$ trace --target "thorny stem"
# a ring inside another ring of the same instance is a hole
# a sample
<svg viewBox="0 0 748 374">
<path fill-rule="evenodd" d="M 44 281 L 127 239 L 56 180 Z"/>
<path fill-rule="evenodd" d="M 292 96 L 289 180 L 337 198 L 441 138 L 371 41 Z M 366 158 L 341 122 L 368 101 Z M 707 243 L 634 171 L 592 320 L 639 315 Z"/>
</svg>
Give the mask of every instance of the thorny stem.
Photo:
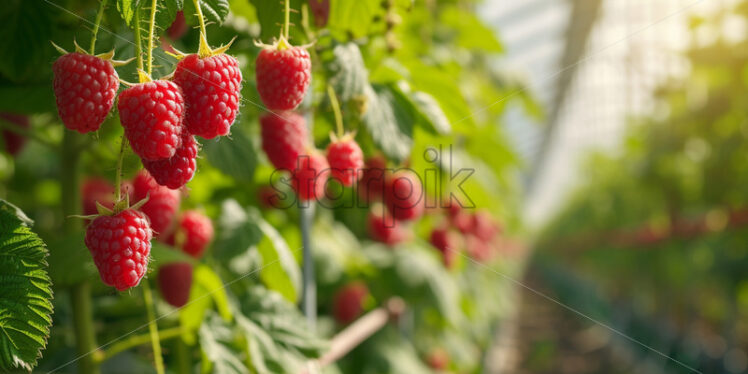
<svg viewBox="0 0 748 374">
<path fill-rule="evenodd" d="M 150 287 L 147 281 L 143 283 L 143 291 L 145 303 L 147 311 L 148 324 L 150 332 L 150 340 L 151 340 L 154 357 L 155 366 L 157 374 L 164 374 L 164 368 L 158 329 L 154 311 L 153 299 Z"/>
<path fill-rule="evenodd" d="M 200 6 L 200 0 L 193 0 L 197 13 L 197 15 L 199 22 L 201 33 L 207 38 L 206 28 L 204 18 L 201 7 Z"/>
<path fill-rule="evenodd" d="M 157 10 L 157 0 L 152 0 L 151 9 L 149 29 L 149 35 L 147 57 L 147 72 L 150 76 L 152 72 L 152 58 L 153 44 L 153 40 L 155 36 L 155 18 Z"/>
<path fill-rule="evenodd" d="M 137 24 L 134 31 L 135 35 L 135 50 L 137 58 L 137 65 L 138 69 L 143 70 L 142 46 L 140 26 L 140 7 L 136 7 L 135 14 L 134 16 L 136 20 Z"/>
<path fill-rule="evenodd" d="M 98 31 L 102 20 L 104 11 L 106 7 L 108 0 L 101 0 L 99 8 L 92 31 L 92 34 L 90 46 L 90 52 L 92 55 L 95 54 L 95 45 L 97 38 Z"/>
<path fill-rule="evenodd" d="M 344 129 L 343 125 L 342 116 L 339 103 L 336 95 L 334 90 L 332 86 L 328 84 L 327 89 L 331 104 L 334 114 L 337 132 L 338 138 L 342 138 L 344 134 Z"/>
<path fill-rule="evenodd" d="M 287 41 L 289 37 L 290 21 L 290 0 L 284 0 L 285 12 L 284 17 L 284 36 Z"/>
</svg>

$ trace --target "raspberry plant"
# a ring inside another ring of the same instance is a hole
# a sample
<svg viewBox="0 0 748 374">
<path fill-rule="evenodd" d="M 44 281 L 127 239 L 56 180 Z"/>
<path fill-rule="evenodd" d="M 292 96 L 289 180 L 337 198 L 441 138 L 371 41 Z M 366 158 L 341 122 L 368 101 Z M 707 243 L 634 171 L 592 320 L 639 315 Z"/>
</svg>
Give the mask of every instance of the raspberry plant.
<svg viewBox="0 0 748 374">
<path fill-rule="evenodd" d="M 439 366 L 466 372 L 480 367 L 479 354 L 489 347 L 491 327 L 500 322 L 513 289 L 494 269 L 514 273 L 521 268 L 521 256 L 498 251 L 509 239 L 495 228 L 499 219 L 516 229 L 514 156 L 496 123 L 504 109 L 491 104 L 514 87 L 486 62 L 502 48 L 471 11 L 451 4 L 368 0 L 352 2 L 305 1 L 149 0 L 84 1 L 69 10 L 60 2 L 12 2 L 15 18 L 29 17 L 45 27 L 35 28 L 34 44 L 4 51 L 0 75 L 13 86 L 0 92 L 0 121 L 6 151 L 0 157 L 0 252 L 0 270 L 14 279 L 13 288 L 0 283 L 0 292 L 14 302 L 0 304 L 0 369 L 95 373 L 113 369 L 138 372 L 147 364 L 160 373 L 201 371 L 223 373 L 297 373 L 323 356 L 337 332 L 367 312 L 401 298 L 412 325 L 390 323 L 335 365 L 345 373 L 387 365 L 389 372 L 424 372 L 438 351 L 449 357 Z M 450 184 L 449 164 L 460 168 L 473 167 L 477 176 L 459 185 Z M 458 195 L 464 208 L 458 212 L 431 203 Z M 88 41 L 86 51 L 74 41 Z"/>
</svg>

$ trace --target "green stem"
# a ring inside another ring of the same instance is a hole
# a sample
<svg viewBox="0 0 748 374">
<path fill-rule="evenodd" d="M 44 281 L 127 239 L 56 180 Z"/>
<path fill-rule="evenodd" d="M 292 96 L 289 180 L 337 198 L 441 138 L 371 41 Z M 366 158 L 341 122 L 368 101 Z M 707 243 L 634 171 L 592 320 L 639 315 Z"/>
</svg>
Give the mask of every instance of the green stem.
<svg viewBox="0 0 748 374">
<path fill-rule="evenodd" d="M 206 28 L 204 18 L 200 4 L 200 0 L 193 0 L 196 9 L 199 22 L 200 28 L 201 33 L 207 38 Z"/>
<path fill-rule="evenodd" d="M 95 45 L 97 38 L 97 36 L 103 16 L 104 11 L 108 0 L 101 0 L 101 1 L 92 32 L 92 36 L 90 46 L 90 52 L 92 55 L 95 54 Z"/>
<path fill-rule="evenodd" d="M 118 342 L 114 344 L 108 349 L 106 351 L 101 358 L 100 361 L 105 361 L 122 352 L 137 346 L 143 345 L 151 342 L 151 336 L 150 332 L 148 334 L 134 335 L 124 340 Z M 159 336 L 161 341 L 171 339 L 180 336 L 182 332 L 181 327 L 174 327 L 158 331 Z"/>
<path fill-rule="evenodd" d="M 134 16 L 136 20 L 137 24 L 134 31 L 135 35 L 135 50 L 137 58 L 137 65 L 138 69 L 143 70 L 142 46 L 140 24 L 140 7 L 136 7 L 135 14 Z"/>
<path fill-rule="evenodd" d="M 157 10 L 157 0 L 152 0 L 151 9 L 149 28 L 149 35 L 147 57 L 147 72 L 150 77 L 152 70 L 152 59 L 153 43 L 155 35 L 155 18 Z"/>
<path fill-rule="evenodd" d="M 153 299 L 150 287 L 147 281 L 143 283 L 143 289 L 145 304 L 147 311 L 148 324 L 150 332 L 150 340 L 151 340 L 154 357 L 154 361 L 157 374 L 164 374 L 163 358 L 162 357 L 158 328 L 154 311 Z"/>
<path fill-rule="evenodd" d="M 192 365 L 191 362 L 189 349 L 185 341 L 180 337 L 175 340 L 175 353 L 177 365 L 177 373 L 190 373 Z"/>
<path fill-rule="evenodd" d="M 342 138 L 344 134 L 344 130 L 342 118 L 342 115 L 337 97 L 333 88 L 330 84 L 327 87 L 328 94 L 334 114 L 337 132 L 338 138 Z"/>
<path fill-rule="evenodd" d="M 284 0 L 285 11 L 284 26 L 284 35 L 286 40 L 288 40 L 289 36 L 290 22 L 290 0 Z"/>
<path fill-rule="evenodd" d="M 64 232 L 71 234 L 81 231 L 81 220 L 66 217 L 78 214 L 81 206 L 79 186 L 79 179 L 80 135 L 72 131 L 64 130 L 61 152 L 60 179 L 62 191 L 62 210 L 64 222 Z M 76 341 L 77 355 L 81 358 L 78 362 L 79 372 L 89 374 L 99 373 L 98 367 L 94 359 L 97 347 L 95 337 L 91 297 L 91 285 L 85 281 L 73 286 L 70 291 L 74 330 Z"/>
<path fill-rule="evenodd" d="M 123 162 L 125 151 L 128 145 L 128 141 L 124 133 L 121 140 L 121 145 L 118 157 L 116 169 L 115 181 L 115 185 L 116 189 L 115 192 L 115 202 L 119 202 L 122 198 L 121 193 L 122 188 L 123 170 Z"/>
</svg>

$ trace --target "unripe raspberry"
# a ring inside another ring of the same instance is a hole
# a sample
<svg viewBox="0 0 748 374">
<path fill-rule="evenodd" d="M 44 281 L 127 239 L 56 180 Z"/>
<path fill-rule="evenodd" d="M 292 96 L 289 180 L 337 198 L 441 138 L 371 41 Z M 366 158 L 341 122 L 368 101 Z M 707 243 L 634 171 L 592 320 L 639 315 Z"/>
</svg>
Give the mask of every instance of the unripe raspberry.
<svg viewBox="0 0 748 374">
<path fill-rule="evenodd" d="M 297 165 L 297 160 L 305 151 L 308 140 L 308 135 L 305 121 L 302 116 L 294 112 L 282 112 L 278 113 L 266 113 L 260 117 L 262 145 L 262 148 L 270 161 L 277 169 L 294 170 Z"/>
<path fill-rule="evenodd" d="M 113 216 L 100 216 L 93 220 L 86 230 L 85 243 L 92 255 L 103 282 L 122 291 L 139 284 L 147 269 L 150 254 L 152 233 L 148 220 L 141 212 L 131 209 L 127 209 Z"/>
<path fill-rule="evenodd" d="M 193 268 L 191 264 L 187 262 L 176 262 L 161 266 L 158 273 L 158 282 L 160 291 L 164 300 L 171 305 L 178 308 L 184 306 L 189 299 L 190 290 L 193 279 Z"/>
<path fill-rule="evenodd" d="M 133 181 L 134 195 L 134 200 L 139 201 L 149 195 L 149 200 L 139 210 L 147 215 L 150 221 L 155 237 L 167 232 L 171 227 L 180 203 L 181 198 L 178 190 L 173 190 L 166 187 L 158 185 L 151 175 L 146 170 L 141 170 L 136 176 Z"/>
<path fill-rule="evenodd" d="M 337 140 L 334 139 L 327 148 L 327 159 L 330 165 L 332 178 L 336 179 L 344 186 L 352 186 L 362 175 L 361 171 L 364 167 L 363 152 L 357 143 L 350 137 L 344 137 L 343 139 Z"/>
<path fill-rule="evenodd" d="M 419 177 L 413 172 L 405 169 L 401 169 L 389 176 L 385 182 L 385 187 L 384 202 L 387 207 L 394 218 L 398 220 L 413 220 L 418 218 L 424 213 L 424 192 Z"/>
<path fill-rule="evenodd" d="M 184 102 L 180 88 L 172 82 L 164 80 L 158 80 L 145 83 L 137 84 L 123 91 L 120 95 L 118 105 L 121 122 L 125 130 L 125 134 L 134 152 L 145 160 L 154 160 L 167 159 L 173 156 L 181 144 L 182 139 L 184 108 Z"/>
<path fill-rule="evenodd" d="M 308 154 L 299 156 L 297 168 L 292 172 L 292 186 L 296 192 L 300 201 L 318 200 L 324 196 L 325 192 L 325 186 L 330 173 L 330 168 L 326 158 L 319 151 L 313 151 Z"/>
<path fill-rule="evenodd" d="M 172 189 L 179 189 L 192 179 L 196 170 L 196 160 L 198 153 L 198 145 L 193 135 L 183 133 L 181 145 L 171 158 L 154 161 L 142 160 L 143 165 L 149 172 L 157 183 Z"/>
<path fill-rule="evenodd" d="M 119 86 L 119 78 L 111 62 L 95 56 L 76 52 L 66 54 L 58 58 L 53 65 L 54 79 L 54 91 L 59 115 L 61 120 L 68 129 L 84 133 L 98 130 L 113 106 L 115 96 Z"/>
<path fill-rule="evenodd" d="M 337 322 L 342 325 L 345 325 L 350 323 L 357 319 L 364 311 L 364 302 L 369 293 L 368 289 L 364 283 L 360 282 L 354 282 L 348 284 L 340 289 L 336 294 L 334 298 L 333 314 Z"/>
<path fill-rule="evenodd" d="M 190 54 L 178 62 L 174 75 L 174 82 L 181 87 L 186 105 L 185 126 L 189 133 L 208 139 L 229 134 L 230 128 L 236 117 L 241 98 L 241 85 L 242 77 L 237 60 L 233 57 L 222 53 L 217 55 L 201 58 L 196 54 Z"/>
<path fill-rule="evenodd" d="M 257 89 L 261 98 L 267 109 L 273 111 L 294 110 L 302 101 L 311 81 L 311 61 L 308 53 L 303 47 L 286 47 L 282 48 L 268 47 L 259 52 L 256 62 L 256 75 Z"/>
<path fill-rule="evenodd" d="M 179 247 L 186 253 L 195 258 L 200 258 L 208 245 L 212 240 L 214 236 L 214 229 L 211 221 L 208 217 L 197 211 L 185 211 L 181 216 L 178 224 L 172 234 L 166 240 L 167 244 Z"/>
</svg>

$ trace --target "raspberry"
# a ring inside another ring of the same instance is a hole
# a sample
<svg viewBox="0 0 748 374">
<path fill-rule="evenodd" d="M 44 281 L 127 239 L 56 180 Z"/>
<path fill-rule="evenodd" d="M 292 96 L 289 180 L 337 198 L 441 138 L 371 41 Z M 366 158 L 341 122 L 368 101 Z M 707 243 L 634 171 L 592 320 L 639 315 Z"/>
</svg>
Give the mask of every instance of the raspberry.
<svg viewBox="0 0 748 374">
<path fill-rule="evenodd" d="M 313 151 L 311 154 L 299 156 L 297 168 L 293 171 L 292 178 L 292 185 L 298 196 L 301 201 L 317 200 L 324 196 L 327 179 L 330 173 L 329 165 L 326 158 L 318 151 Z"/>
<path fill-rule="evenodd" d="M 366 166 L 363 170 L 361 179 L 357 185 L 360 198 L 361 198 L 365 204 L 374 200 L 378 200 L 382 198 L 384 191 L 384 184 L 387 175 L 386 166 L 386 160 L 380 156 L 376 156 L 366 160 L 365 164 Z"/>
<path fill-rule="evenodd" d="M 175 154 L 171 158 L 154 161 L 142 160 L 143 165 L 149 172 L 157 183 L 172 189 L 179 189 L 192 179 L 196 170 L 196 160 L 198 152 L 198 145 L 194 137 L 186 133 L 182 134 L 181 146 L 177 149 Z"/>
<path fill-rule="evenodd" d="M 459 231 L 464 234 L 468 233 L 472 229 L 473 221 L 473 216 L 465 211 L 463 208 L 461 208 L 457 202 L 451 201 L 449 206 L 447 207 L 447 211 L 449 222 L 453 226 Z"/>
<path fill-rule="evenodd" d="M 380 215 L 370 212 L 368 216 L 368 229 L 370 237 L 374 240 L 389 245 L 394 245 L 407 240 L 410 235 L 401 222 L 394 219 L 387 213 Z"/>
<path fill-rule="evenodd" d="M 499 231 L 498 227 L 489 214 L 485 212 L 480 211 L 475 213 L 472 217 L 471 229 L 470 232 L 477 237 L 482 240 L 487 242 L 493 240 L 493 239 Z"/>
<path fill-rule="evenodd" d="M 26 138 L 24 136 L 8 130 L 3 130 L 2 132 L 5 143 L 5 148 L 8 153 L 15 157 L 23 148 L 26 142 Z M 29 129 L 30 125 L 28 117 L 22 115 L 7 113 L 0 113 L 0 119 L 17 125 L 23 128 Z"/>
<path fill-rule="evenodd" d="M 149 195 L 149 200 L 139 210 L 147 215 L 150 220 L 151 226 L 154 232 L 154 238 L 170 229 L 180 203 L 180 195 L 178 190 L 173 190 L 166 187 L 158 185 L 151 175 L 146 171 L 140 171 L 133 180 L 134 197 L 133 201 L 139 201 Z"/>
<path fill-rule="evenodd" d="M 330 8 L 330 0 L 309 0 L 308 4 L 311 11 L 314 17 L 315 25 L 318 27 L 323 27 L 327 24 L 329 16 Z"/>
<path fill-rule="evenodd" d="M 181 144 L 181 135 L 183 130 L 182 121 L 184 110 L 184 102 L 180 88 L 172 82 L 163 80 L 158 80 L 135 85 L 123 91 L 120 95 L 118 106 L 122 125 L 125 129 L 125 134 L 134 152 L 143 159 L 148 160 L 166 159 L 172 157 Z"/>
<path fill-rule="evenodd" d="M 200 212 L 194 211 L 185 211 L 182 215 L 176 228 L 172 234 L 167 237 L 166 243 L 171 245 L 180 247 L 184 252 L 195 258 L 200 258 L 208 244 L 212 241 L 214 234 L 214 229 L 211 220 Z"/>
<path fill-rule="evenodd" d="M 151 246 L 152 233 L 148 220 L 142 213 L 131 209 L 127 209 L 113 216 L 100 216 L 93 220 L 86 230 L 85 243 L 92 255 L 103 282 L 122 291 L 139 284 L 147 269 Z"/>
<path fill-rule="evenodd" d="M 161 294 L 164 300 L 171 305 L 178 308 L 184 306 L 189 299 L 190 290 L 193 278 L 193 268 L 191 264 L 186 262 L 176 262 L 161 266 L 158 273 L 158 283 Z"/>
<path fill-rule="evenodd" d="M 166 31 L 166 33 L 171 40 L 174 41 L 179 39 L 187 32 L 188 28 L 184 15 L 183 11 L 179 10 L 181 11 L 177 11 L 174 21 L 172 23 Z"/>
<path fill-rule="evenodd" d="M 465 235 L 465 247 L 467 252 L 469 256 L 479 262 L 485 262 L 489 260 L 493 257 L 494 253 L 492 245 L 488 242 L 487 242 L 472 234 Z"/>
<path fill-rule="evenodd" d="M 327 159 L 330 165 L 332 177 L 340 182 L 344 186 L 352 186 L 362 175 L 359 171 L 363 168 L 364 164 L 362 151 L 358 144 L 351 138 L 345 138 L 338 141 L 334 141 L 327 147 Z"/>
<path fill-rule="evenodd" d="M 59 115 L 65 126 L 69 129 L 84 133 L 98 130 L 111 109 L 119 86 L 119 78 L 111 62 L 91 55 L 74 52 L 66 54 L 58 58 L 53 65 L 54 79 L 54 90 Z"/>
<path fill-rule="evenodd" d="M 296 162 L 299 156 L 305 151 L 308 135 L 304 118 L 299 114 L 292 112 L 281 112 L 276 114 L 268 113 L 260 117 L 262 145 L 263 149 L 271 163 L 278 169 L 293 170 L 296 166 Z"/>
<path fill-rule="evenodd" d="M 424 192 L 419 177 L 413 172 L 402 168 L 385 179 L 385 188 L 384 200 L 385 204 L 394 218 L 398 220 L 413 220 L 418 218 L 424 213 L 424 203 L 423 198 Z"/>
<path fill-rule="evenodd" d="M 83 214 L 86 215 L 94 215 L 98 213 L 96 202 L 110 209 L 114 206 L 114 196 L 115 188 L 108 180 L 101 178 L 91 178 L 84 181 L 81 186 L 81 191 Z"/>
<path fill-rule="evenodd" d="M 310 83 L 311 75 L 311 61 L 308 53 L 303 47 L 295 47 L 281 48 L 269 47 L 260 51 L 256 61 L 256 75 L 257 89 L 261 98 L 267 109 L 274 111 L 279 110 L 291 110 L 297 107 L 302 101 Z"/>
<path fill-rule="evenodd" d="M 451 268 L 454 266 L 460 246 L 460 237 L 457 232 L 449 230 L 446 228 L 435 228 L 430 235 L 430 243 L 441 252 L 443 262 L 446 268 Z"/>
<path fill-rule="evenodd" d="M 430 352 L 426 358 L 426 361 L 429 367 L 437 371 L 442 371 L 446 370 L 449 364 L 449 355 L 444 349 L 440 348 L 435 348 Z"/>
<path fill-rule="evenodd" d="M 257 193 L 258 200 L 260 207 L 264 209 L 277 208 L 281 207 L 281 196 L 279 191 L 269 185 L 265 185 L 258 188 Z"/>
<path fill-rule="evenodd" d="M 352 322 L 361 315 L 364 309 L 364 301 L 369 294 L 369 291 L 365 284 L 361 282 L 352 282 L 341 288 L 334 296 L 333 313 L 334 317 L 339 324 L 344 325 L 348 324 Z"/>
<path fill-rule="evenodd" d="M 185 127 L 191 134 L 200 136 L 206 139 L 227 135 L 236 117 L 240 101 L 242 76 L 237 61 L 234 57 L 222 53 L 209 57 L 201 58 L 196 54 L 189 55 L 178 62 L 174 75 L 174 82 L 181 87 L 186 105 L 186 113 L 184 121 Z"/>
</svg>

